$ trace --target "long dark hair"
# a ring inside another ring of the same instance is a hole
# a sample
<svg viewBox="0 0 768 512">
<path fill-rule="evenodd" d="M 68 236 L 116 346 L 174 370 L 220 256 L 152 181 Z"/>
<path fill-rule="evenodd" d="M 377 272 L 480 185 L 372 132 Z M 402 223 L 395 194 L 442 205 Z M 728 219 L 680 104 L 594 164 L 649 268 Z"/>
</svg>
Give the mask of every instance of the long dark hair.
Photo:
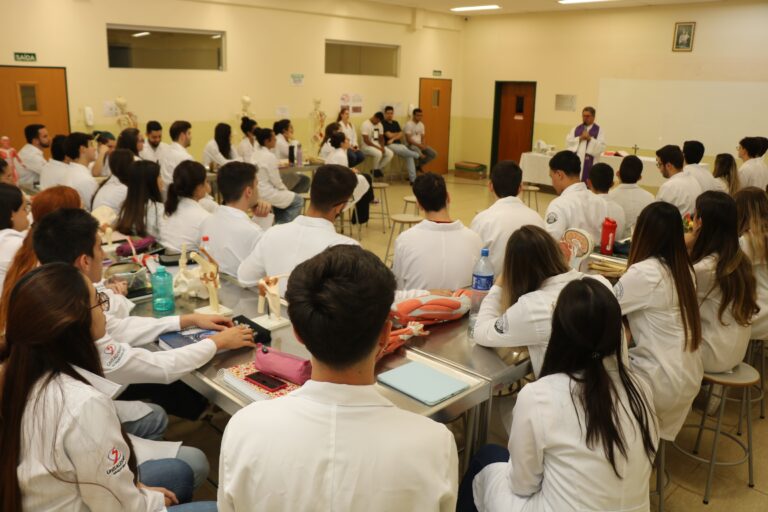
<svg viewBox="0 0 768 512">
<path fill-rule="evenodd" d="M 656 428 L 653 410 L 622 361 L 622 315 L 617 299 L 607 287 L 590 277 L 570 282 L 561 292 L 553 314 L 552 331 L 542 367 L 540 378 L 553 374 L 564 373 L 579 385 L 572 392 L 571 396 L 578 415 L 577 399 L 584 412 L 586 431 L 585 439 L 587 447 L 593 450 L 600 445 L 617 478 L 622 478 L 618 471 L 616 461 L 617 453 L 627 458 L 627 442 L 621 424 L 621 416 L 631 411 L 643 441 L 644 447 L 650 462 L 655 457 L 654 434 Z M 621 403 L 616 385 L 609 376 L 602 360 L 607 357 L 615 358 L 620 381 L 626 393 L 630 411 Z"/>
<path fill-rule="evenodd" d="M 138 144 L 140 136 L 140 131 L 136 128 L 125 128 L 119 135 L 116 142 L 116 149 L 125 149 L 130 151 L 133 155 L 139 157 Z M 111 168 L 111 162 L 110 164 L 110 170 Z"/>
<path fill-rule="evenodd" d="M 727 185 L 729 194 L 733 195 L 741 188 L 735 158 L 730 154 L 724 153 L 716 155 L 714 163 L 714 169 L 713 173 L 714 177 L 722 179 Z"/>
<path fill-rule="evenodd" d="M 191 160 L 182 161 L 174 170 L 173 175 L 173 182 L 169 185 L 165 205 L 165 213 L 169 216 L 173 214 L 177 210 L 180 197 L 192 198 L 197 187 L 205 183 L 207 178 L 206 169 L 201 163 Z"/>
<path fill-rule="evenodd" d="M 736 203 L 738 222 L 738 235 L 747 235 L 751 256 L 753 264 L 767 260 L 768 246 L 768 197 L 763 189 L 756 187 L 746 187 L 735 194 L 734 198 Z"/>
<path fill-rule="evenodd" d="M 224 158 L 229 159 L 231 158 L 231 125 L 224 123 L 218 123 L 215 128 L 214 133 L 214 140 L 215 140 L 220 152 Z"/>
<path fill-rule="evenodd" d="M 342 116 L 345 111 L 349 112 L 349 110 L 350 110 L 348 106 L 342 106 L 337 116 L 336 123 L 340 123 L 342 120 Z"/>
<path fill-rule="evenodd" d="M 23 203 L 23 193 L 17 186 L 0 182 L 0 229 L 8 229 L 13 227 L 12 217 L 13 213 L 18 211 L 21 207 Z"/>
<path fill-rule="evenodd" d="M 147 210 L 149 201 L 162 203 L 162 196 L 158 184 L 158 178 L 160 174 L 160 167 L 157 163 L 150 161 L 137 161 L 132 163 L 126 184 L 128 189 L 126 199 L 121 207 L 115 227 L 118 232 L 144 237 L 148 234 L 146 229 L 147 225 L 146 219 L 148 211 Z"/>
<path fill-rule="evenodd" d="M 746 326 L 750 324 L 752 318 L 760 309 L 757 304 L 756 282 L 750 260 L 739 247 L 736 204 L 733 198 L 724 192 L 716 191 L 707 191 L 698 196 L 695 207 L 696 217 L 702 221 L 702 225 L 691 251 L 691 258 L 694 264 L 714 253 L 717 257 L 717 264 L 715 272 L 716 284 L 722 292 L 722 299 L 718 312 L 719 321 L 724 325 L 723 314 L 730 305 L 732 314 L 738 325 Z M 713 290 L 705 290 L 708 294 Z"/>
<path fill-rule="evenodd" d="M 240 129 L 246 137 L 249 135 L 254 135 L 253 130 L 259 125 L 256 121 L 244 115 L 241 119 Z"/>
<path fill-rule="evenodd" d="M 334 133 L 338 132 L 341 128 L 338 122 L 334 122 L 327 125 L 325 129 L 324 136 L 320 145 L 320 149 L 327 142 Z"/>
<path fill-rule="evenodd" d="M 98 352 L 91 333 L 91 307 L 88 287 L 82 273 L 73 266 L 62 263 L 52 263 L 35 269 L 24 276 L 13 289 L 9 302 L 5 354 L 8 360 L 5 364 L 0 402 L 0 509 L 6 512 L 20 512 L 22 508 L 22 497 L 17 474 L 17 467 L 21 458 L 22 421 L 26 408 L 34 406 L 28 402 L 33 388 L 43 379 L 42 387 L 49 385 L 53 379 L 62 374 L 81 382 L 88 384 L 72 367 L 77 366 L 97 375 L 104 376 Z M 135 473 L 135 461 L 131 455 L 128 467 Z M 40 418 L 48 424 L 56 424 L 58 419 Z M 66 481 L 48 469 L 55 478 Z"/>
<path fill-rule="evenodd" d="M 544 280 L 560 274 L 566 273 L 570 270 L 558 245 L 549 233 L 537 226 L 525 225 L 513 233 L 507 241 L 503 266 L 499 280 L 502 288 L 502 306 L 505 311 L 517 302 L 521 296 L 540 288 Z"/>
<path fill-rule="evenodd" d="M 667 268 L 675 285 L 685 337 L 685 349 L 692 352 L 697 350 L 701 342 L 701 325 L 699 308 L 694 281 L 692 264 L 685 246 L 682 218 L 677 207 L 665 202 L 654 202 L 644 208 L 639 215 L 633 235 L 628 262 L 629 266 L 655 256 Z"/>
</svg>

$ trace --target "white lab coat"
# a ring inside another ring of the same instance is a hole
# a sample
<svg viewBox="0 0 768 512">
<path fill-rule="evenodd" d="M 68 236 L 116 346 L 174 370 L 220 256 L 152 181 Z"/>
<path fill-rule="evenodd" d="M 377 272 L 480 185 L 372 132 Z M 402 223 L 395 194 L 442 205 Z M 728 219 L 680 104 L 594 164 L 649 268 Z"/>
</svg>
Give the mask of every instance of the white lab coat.
<svg viewBox="0 0 768 512">
<path fill-rule="evenodd" d="M 751 331 L 751 325 L 743 326 L 738 324 L 732 314 L 733 303 L 723 312 L 722 324 L 718 313 L 722 302 L 722 292 L 717 282 L 715 273 L 718 260 L 717 255 L 713 254 L 705 257 L 694 265 L 697 284 L 697 294 L 700 307 L 702 330 L 702 336 L 701 355 L 704 371 L 717 373 L 729 371 L 738 365 L 743 359 L 749 343 Z"/>
<path fill-rule="evenodd" d="M 162 150 L 159 155 L 159 163 L 161 167 L 161 175 L 165 191 L 173 181 L 173 174 L 176 167 L 182 162 L 188 160 L 195 160 L 189 152 L 177 142 L 173 142 Z"/>
<path fill-rule="evenodd" d="M 163 203 L 148 200 L 147 204 L 145 222 L 145 226 L 147 235 L 152 236 L 159 240 L 160 234 L 160 226 L 165 214 Z"/>
<path fill-rule="evenodd" d="M 244 137 L 240 142 L 237 147 L 237 152 L 243 162 L 252 162 L 253 154 L 260 146 L 254 137 L 254 140 L 252 144 L 248 137 Z"/>
<path fill-rule="evenodd" d="M 196 250 L 201 242 L 202 233 L 201 231 L 203 222 L 211 215 L 199 202 L 187 197 L 181 197 L 177 209 L 172 215 L 165 214 L 162 218 L 160 224 L 160 241 L 162 245 L 176 251 L 181 251 L 182 244 L 186 242 L 188 251 Z"/>
<path fill-rule="evenodd" d="M 621 206 L 610 198 L 607 194 L 597 194 L 606 204 L 607 208 L 607 216 L 615 221 L 616 221 L 617 227 L 615 236 L 615 240 L 623 240 L 629 236 L 629 231 L 627 227 L 625 212 Z"/>
<path fill-rule="evenodd" d="M 722 190 L 718 179 L 714 177 L 712 173 L 705 166 L 698 164 L 688 164 L 683 168 L 683 172 L 688 174 L 696 180 L 702 192 L 711 191 L 720 191 Z"/>
<path fill-rule="evenodd" d="M 578 182 L 569 186 L 557 197 L 550 202 L 544 218 L 546 223 L 545 229 L 552 235 L 554 239 L 559 241 L 567 229 L 576 228 L 584 230 L 591 235 L 595 244 L 599 244 L 603 223 L 608 211 L 606 202 L 596 195 L 589 191 L 583 182 Z"/>
<path fill-rule="evenodd" d="M 119 213 L 126 198 L 128 190 L 127 186 L 120 182 L 116 176 L 112 175 L 107 180 L 97 191 L 93 200 L 92 209 L 96 209 L 100 206 L 106 206 L 112 209 L 116 214 Z"/>
<path fill-rule="evenodd" d="M 654 201 L 654 196 L 650 193 L 636 184 L 625 184 L 621 183 L 608 193 L 608 197 L 617 204 L 622 207 L 625 215 L 626 229 L 627 234 L 632 231 L 642 210 Z"/>
<path fill-rule="evenodd" d="M 324 163 L 330 163 L 327 160 L 329 156 L 334 150 L 333 146 L 331 146 L 330 141 L 326 141 L 321 147 L 319 153 L 319 157 L 325 161 Z M 340 164 L 343 165 L 348 166 L 348 164 Z"/>
<path fill-rule="evenodd" d="M 477 344 L 488 347 L 527 347 L 535 377 L 539 376 L 551 334 L 553 312 L 560 292 L 570 282 L 588 277 L 600 282 L 611 290 L 611 285 L 604 277 L 597 275 L 587 275 L 575 270 L 571 270 L 565 273 L 551 277 L 543 281 L 541 287 L 520 297 L 517 302 L 504 312 L 501 307 L 502 287 L 495 284 L 482 302 L 474 330 L 474 340 Z"/>
<path fill-rule="evenodd" d="M 341 165 L 345 167 L 349 167 L 349 164 L 347 150 L 340 148 L 334 148 L 331 146 L 331 152 L 326 155 L 325 160 L 325 164 L 330 164 Z M 356 177 L 358 182 L 353 192 L 352 199 L 352 203 L 355 205 L 370 188 L 370 185 L 366 179 L 360 174 L 356 173 Z M 348 205 L 347 209 L 351 208 L 352 205 Z"/>
<path fill-rule="evenodd" d="M 212 138 L 204 147 L 202 163 L 207 169 L 210 167 L 211 163 L 215 163 L 219 167 L 233 161 L 242 161 L 237 151 L 234 146 L 231 146 L 231 153 L 227 157 L 220 152 L 217 142 Z"/>
<path fill-rule="evenodd" d="M 228 206 L 222 205 L 202 223 L 202 235 L 210 237 L 207 246 L 207 250 L 219 264 L 221 272 L 237 277 L 237 271 L 240 264 L 246 257 L 252 253 L 264 232 L 256 223 L 252 221 L 244 211 Z"/>
<path fill-rule="evenodd" d="M 740 239 L 740 246 L 750 259 L 753 266 L 753 270 L 757 283 L 757 300 L 760 311 L 753 319 L 751 330 L 751 339 L 768 340 L 768 263 L 764 257 L 756 258 L 750 246 L 750 235 L 747 231 Z"/>
<path fill-rule="evenodd" d="M 346 137 L 349 141 L 352 148 L 358 147 L 357 135 L 356 130 L 354 126 L 351 122 L 347 124 L 340 120 L 339 124 Z"/>
<path fill-rule="evenodd" d="M 139 155 L 142 160 L 146 160 L 158 163 L 160 162 L 160 158 L 163 151 L 168 148 L 169 145 L 166 143 L 161 141 L 155 149 L 146 141 Z"/>
<path fill-rule="evenodd" d="M 601 446 L 587 447 L 584 411 L 573 392 L 580 384 L 563 373 L 549 375 L 525 386 L 520 392 L 514 409 L 509 443 L 510 461 L 487 465 L 473 480 L 473 495 L 479 512 L 542 512 L 601 511 L 644 512 L 649 510 L 649 482 L 652 466 L 644 447 L 643 440 L 618 374 L 616 356 L 603 358 L 603 363 L 618 392 L 616 410 L 619 417 L 619 428 L 625 437 L 627 458 L 616 452 L 616 467 L 622 478 L 617 477 Z M 637 388 L 645 397 L 652 413 L 651 391 L 638 378 L 634 378 Z M 654 428 L 652 435 L 655 443 L 658 439 Z"/>
<path fill-rule="evenodd" d="M 19 176 L 19 186 L 31 187 L 35 182 L 40 182 L 40 175 L 44 166 L 48 162 L 45 158 L 42 150 L 31 144 L 27 143 L 19 150 L 18 155 L 22 162 L 17 164 L 17 168 Z"/>
<path fill-rule="evenodd" d="M 661 201 L 669 203 L 677 207 L 683 217 L 686 213 L 694 216 L 696 198 L 700 195 L 702 191 L 696 179 L 690 175 L 683 172 L 678 172 L 665 181 L 658 190 L 656 197 L 656 201 Z"/>
<path fill-rule="evenodd" d="M 569 132 L 566 138 L 566 149 L 575 153 L 579 156 L 581 163 L 583 172 L 585 160 L 585 155 L 590 154 L 593 158 L 593 163 L 598 163 L 600 155 L 605 151 L 606 145 L 603 127 L 600 127 L 597 136 L 587 141 L 580 140 L 575 134 L 578 125 Z M 587 131 L 591 130 L 592 125 L 584 129 Z"/>
<path fill-rule="evenodd" d="M 289 160 L 289 150 L 290 146 L 294 146 L 294 149 L 298 144 L 297 140 L 288 141 L 283 134 L 276 134 L 276 144 L 272 151 L 278 160 Z"/>
<path fill-rule="evenodd" d="M 76 190 L 80 196 L 84 209 L 90 211 L 93 197 L 98 187 L 98 185 L 89 169 L 80 163 L 70 161 L 64 183 L 63 184 Z"/>
<path fill-rule="evenodd" d="M 657 258 L 650 258 L 630 266 L 614 288 L 614 292 L 621 306 L 622 314 L 627 316 L 635 345 L 629 349 L 630 366 L 646 383 L 653 391 L 655 408 L 659 421 L 661 439 L 673 441 L 680 430 L 701 384 L 703 369 L 700 351 L 690 352 L 685 349 L 685 339 L 680 308 L 675 285 L 666 267 Z"/>
<path fill-rule="evenodd" d="M 479 235 L 465 226 L 459 219 L 446 224 L 425 220 L 400 234 L 395 241 L 393 263 L 392 269 L 397 281 L 398 289 L 448 289 L 453 290 L 471 285 L 472 271 L 479 258 L 483 243 Z"/>
<path fill-rule="evenodd" d="M 16 254 L 21 247 L 28 231 L 20 232 L 12 228 L 0 230 L 0 291 L 2 289 L 7 272 Z"/>
<path fill-rule="evenodd" d="M 268 202 L 278 208 L 287 208 L 294 201 L 295 193 L 289 190 L 283 182 L 280 174 L 278 158 L 270 150 L 265 147 L 260 147 L 254 153 L 254 159 L 253 163 L 258 166 L 258 190 L 260 199 Z"/>
<path fill-rule="evenodd" d="M 95 510 L 165 511 L 164 498 L 161 493 L 135 487 L 133 473 L 127 468 L 130 450 L 121 433 L 120 421 L 110 396 L 116 389 L 102 378 L 78 368 L 79 373 L 90 382 L 99 382 L 99 389 L 65 375 L 59 375 L 43 387 L 46 377 L 41 378 L 31 391 L 22 422 L 21 453 L 17 473 L 25 510 L 41 512 L 68 510 L 76 511 Z"/>
<path fill-rule="evenodd" d="M 738 171 L 739 180 L 741 189 L 751 186 L 753 186 L 765 191 L 768 186 L 768 165 L 762 157 L 758 157 L 744 161 Z"/>
<path fill-rule="evenodd" d="M 261 278 L 291 273 L 297 265 L 318 254 L 328 247 L 342 244 L 359 245 L 357 241 L 343 235 L 336 233 L 334 225 L 326 219 L 301 215 L 290 222 L 272 227 L 263 234 L 255 249 L 240 265 L 237 272 L 238 280 L 246 286 L 256 286 Z M 279 282 L 280 295 L 285 296 L 288 279 L 282 278 Z"/>
<path fill-rule="evenodd" d="M 250 511 L 360 511 L 373 512 L 396 511 L 451 511 L 455 510 L 458 473 L 458 462 L 455 440 L 446 427 L 427 418 L 400 409 L 379 394 L 375 387 L 335 384 L 310 380 L 301 388 L 284 397 L 251 404 L 234 415 L 226 427 L 220 453 L 218 501 L 219 512 Z"/>
<path fill-rule="evenodd" d="M 498 199 L 489 208 L 478 213 L 472 221 L 470 228 L 480 236 L 484 247 L 489 247 L 489 258 L 492 264 L 495 275 L 501 275 L 503 271 L 503 265 L 507 243 L 511 235 L 521 227 L 525 225 L 531 225 L 545 228 L 544 222 L 539 214 L 525 205 L 518 197 L 510 196 Z"/>
<path fill-rule="evenodd" d="M 63 184 L 69 171 L 68 164 L 51 158 L 41 169 L 40 178 L 40 189 L 42 190 Z"/>
</svg>

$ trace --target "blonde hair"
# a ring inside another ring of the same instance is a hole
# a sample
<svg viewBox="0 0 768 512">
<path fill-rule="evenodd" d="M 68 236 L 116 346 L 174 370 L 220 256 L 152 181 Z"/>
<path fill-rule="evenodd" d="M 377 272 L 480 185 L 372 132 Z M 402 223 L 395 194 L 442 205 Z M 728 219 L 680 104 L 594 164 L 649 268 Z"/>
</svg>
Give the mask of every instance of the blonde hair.
<svg viewBox="0 0 768 512">
<path fill-rule="evenodd" d="M 734 198 L 736 203 L 738 228 L 739 235 L 746 235 L 748 243 L 750 255 L 753 263 L 768 260 L 768 225 L 768 199 L 766 192 L 757 187 L 746 187 L 735 194 Z"/>
<path fill-rule="evenodd" d="M 741 187 L 736 162 L 732 155 L 725 153 L 721 153 L 716 156 L 714 164 L 714 169 L 713 173 L 714 177 L 722 180 L 727 184 L 728 192 L 733 197 Z"/>
</svg>

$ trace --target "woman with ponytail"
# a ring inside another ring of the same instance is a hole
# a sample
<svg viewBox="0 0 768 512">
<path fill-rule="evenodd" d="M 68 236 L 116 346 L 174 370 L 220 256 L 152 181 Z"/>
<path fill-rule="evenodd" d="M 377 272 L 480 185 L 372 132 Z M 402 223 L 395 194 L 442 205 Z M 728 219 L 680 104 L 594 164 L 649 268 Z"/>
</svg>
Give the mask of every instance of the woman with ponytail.
<svg viewBox="0 0 768 512">
<path fill-rule="evenodd" d="M 165 247 L 175 251 L 181 251 L 182 246 L 185 242 L 188 250 L 197 250 L 202 238 L 201 227 L 203 221 L 211 215 L 200 203 L 210 192 L 210 186 L 207 180 L 207 174 L 203 165 L 190 159 L 182 162 L 175 168 L 173 175 L 173 181 L 169 186 L 164 209 L 165 213 L 160 225 L 160 241 Z"/>
<path fill-rule="evenodd" d="M 591 278 L 571 281 L 559 295 L 552 318 L 552 330 L 539 379 L 520 390 L 513 414 L 509 450 L 491 444 L 478 452 L 460 486 L 457 511 L 537 512 L 589 510 L 594 511 L 637 511 L 649 509 L 649 479 L 658 441 L 657 426 L 651 403 L 650 389 L 622 363 L 623 346 L 621 309 L 615 297 L 605 285 Z"/>
</svg>

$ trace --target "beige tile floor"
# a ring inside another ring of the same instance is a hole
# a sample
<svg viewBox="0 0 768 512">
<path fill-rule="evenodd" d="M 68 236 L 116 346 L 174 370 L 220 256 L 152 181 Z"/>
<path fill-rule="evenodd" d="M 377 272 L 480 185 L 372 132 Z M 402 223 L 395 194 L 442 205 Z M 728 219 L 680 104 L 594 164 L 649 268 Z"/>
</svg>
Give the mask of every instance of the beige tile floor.
<svg viewBox="0 0 768 512">
<path fill-rule="evenodd" d="M 667 466 L 671 481 L 667 486 L 665 503 L 667 512 L 709 511 L 714 512 L 768 512 L 768 419 L 759 419 L 757 405 L 754 409 L 754 455 L 755 487 L 751 489 L 747 486 L 747 465 L 716 468 L 712 495 L 709 505 L 703 505 L 702 500 L 707 473 L 706 466 L 683 456 L 674 448 L 669 446 L 667 452 Z M 210 420 L 193 422 L 172 418 L 167 437 L 204 450 L 211 463 L 210 481 L 197 492 L 196 499 L 215 499 L 216 489 L 214 485 L 218 480 L 218 458 L 222 432 L 229 417 L 224 412 L 217 412 Z M 486 182 L 457 178 L 447 174 L 446 179 L 451 200 L 450 213 L 468 226 L 476 212 L 488 206 L 493 201 Z M 362 228 L 362 246 L 383 258 L 390 233 L 382 233 L 380 220 L 372 219 L 369 226 Z M 387 192 L 391 213 L 403 212 L 403 197 L 412 194 L 407 182 L 392 182 Z M 736 428 L 738 405 L 729 403 L 726 410 L 725 429 L 735 432 Z M 504 443 L 503 429 L 497 413 L 494 418 L 491 441 Z M 721 456 L 735 458 L 738 454 L 736 448 L 725 440 L 719 447 Z M 554 196 L 540 192 L 538 210 L 542 214 Z M 678 438 L 683 442 L 692 443 L 694 432 L 684 431 Z M 692 412 L 688 421 L 698 422 L 698 413 Z M 702 446 L 711 443 L 711 436 L 705 434 Z M 706 456 L 710 450 L 702 447 L 702 456 Z M 656 498 L 651 498 L 655 510 Z M 655 486 L 655 476 L 650 487 Z"/>
</svg>

